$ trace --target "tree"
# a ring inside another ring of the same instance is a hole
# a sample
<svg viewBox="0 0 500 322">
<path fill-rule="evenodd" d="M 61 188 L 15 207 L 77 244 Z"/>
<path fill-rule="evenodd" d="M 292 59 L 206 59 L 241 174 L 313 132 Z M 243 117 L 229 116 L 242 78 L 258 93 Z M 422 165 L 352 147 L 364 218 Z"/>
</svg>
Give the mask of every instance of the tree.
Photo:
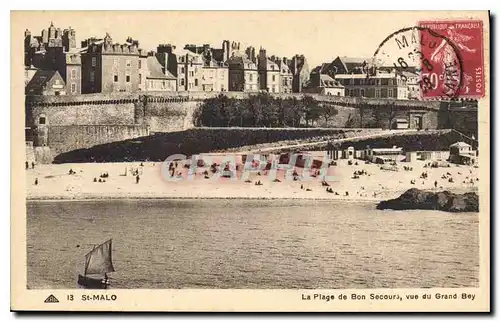
<svg viewBox="0 0 500 322">
<path fill-rule="evenodd" d="M 327 125 L 330 119 L 338 114 L 338 110 L 337 109 L 334 105 L 328 104 L 324 105 L 323 104 L 322 115 L 325 120 L 325 124 Z"/>
<path fill-rule="evenodd" d="M 304 96 L 302 100 L 302 105 L 303 105 L 306 123 L 306 126 L 309 126 L 309 121 L 311 121 L 311 125 L 313 125 L 316 120 L 320 117 L 321 109 L 318 103 L 313 97 L 309 96 Z"/>
<path fill-rule="evenodd" d="M 392 128 L 392 124 L 395 117 L 396 117 L 396 113 L 397 109 L 395 105 L 395 103 L 390 103 L 387 108 L 388 108 L 388 123 L 389 121 L 388 128 L 390 129 Z"/>
</svg>

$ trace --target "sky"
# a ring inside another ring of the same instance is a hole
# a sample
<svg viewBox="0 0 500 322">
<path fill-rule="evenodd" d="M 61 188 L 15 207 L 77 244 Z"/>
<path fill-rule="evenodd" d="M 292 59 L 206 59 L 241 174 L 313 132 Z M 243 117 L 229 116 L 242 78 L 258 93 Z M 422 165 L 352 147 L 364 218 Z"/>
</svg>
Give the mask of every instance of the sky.
<svg viewBox="0 0 500 322">
<path fill-rule="evenodd" d="M 13 29 L 21 31 L 27 28 L 35 35 L 40 35 L 42 29 L 49 27 L 52 20 L 56 28 L 64 29 L 70 27 L 75 28 L 78 47 L 82 40 L 91 37 L 103 38 L 107 31 L 115 42 L 123 43 L 129 35 L 140 42 L 140 47 L 147 51 L 155 50 L 159 43 L 171 43 L 182 49 L 186 43 L 200 45 L 206 43 L 220 49 L 223 40 L 240 41 L 242 51 L 248 46 L 255 46 L 257 53 L 261 46 L 265 48 L 268 56 L 272 55 L 289 57 L 295 54 L 304 54 L 311 68 L 325 62 L 330 62 L 338 56 L 372 57 L 381 42 L 389 35 L 400 29 L 417 25 L 418 21 L 434 19 L 433 15 L 443 20 L 443 12 L 421 12 L 325 11 L 174 11 L 36 11 L 12 13 L 12 23 L 19 27 Z"/>
</svg>

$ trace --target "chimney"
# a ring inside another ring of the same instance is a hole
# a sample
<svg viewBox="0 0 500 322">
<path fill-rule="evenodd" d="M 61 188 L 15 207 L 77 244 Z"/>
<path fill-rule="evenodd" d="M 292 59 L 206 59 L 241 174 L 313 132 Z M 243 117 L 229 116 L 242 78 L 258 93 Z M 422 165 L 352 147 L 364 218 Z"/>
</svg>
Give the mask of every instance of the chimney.
<svg viewBox="0 0 500 322">
<path fill-rule="evenodd" d="M 192 44 L 188 44 L 186 45 L 185 45 L 184 49 L 188 50 L 194 53 L 197 53 L 197 49 L 196 45 Z"/>
<path fill-rule="evenodd" d="M 157 52 L 160 53 L 164 53 L 171 54 L 176 47 L 170 44 L 160 44 L 157 48 Z"/>
<path fill-rule="evenodd" d="M 223 60 L 224 62 L 228 60 L 230 56 L 230 45 L 229 40 L 224 40 L 222 44 L 223 54 Z"/>
</svg>

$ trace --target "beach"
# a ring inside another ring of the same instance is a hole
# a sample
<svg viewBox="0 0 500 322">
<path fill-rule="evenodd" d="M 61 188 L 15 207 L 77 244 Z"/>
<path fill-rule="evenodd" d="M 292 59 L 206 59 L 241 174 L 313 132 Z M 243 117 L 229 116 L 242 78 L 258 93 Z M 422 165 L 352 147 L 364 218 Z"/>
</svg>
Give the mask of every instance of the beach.
<svg viewBox="0 0 500 322">
<path fill-rule="evenodd" d="M 450 167 L 428 167 L 427 161 L 397 162 L 398 171 L 387 170 L 388 165 L 368 164 L 361 160 L 353 160 L 351 166 L 346 159 L 340 159 L 335 166 L 329 166 L 327 172 L 328 178 L 303 174 L 301 168 L 296 179 L 284 170 L 268 171 L 264 170 L 253 171 L 243 178 L 241 170 L 235 171 L 236 175 L 232 178 L 223 178 L 211 172 L 209 166 L 195 169 L 196 174 L 188 174 L 189 169 L 179 162 L 172 178 L 168 172 L 169 164 L 159 162 L 38 164 L 26 170 L 26 199 L 31 200 L 76 200 L 101 199 L 289 199 L 378 201 L 397 197 L 409 188 L 417 188 L 422 190 L 464 192 L 477 190 L 479 169 L 471 166 L 450 164 Z M 360 176 L 353 176 L 354 172 L 361 172 Z M 331 193 L 327 192 L 326 188 L 331 188 Z M 420 178 L 425 171 L 426 177 Z M 140 179 L 137 183 L 137 173 Z"/>
</svg>

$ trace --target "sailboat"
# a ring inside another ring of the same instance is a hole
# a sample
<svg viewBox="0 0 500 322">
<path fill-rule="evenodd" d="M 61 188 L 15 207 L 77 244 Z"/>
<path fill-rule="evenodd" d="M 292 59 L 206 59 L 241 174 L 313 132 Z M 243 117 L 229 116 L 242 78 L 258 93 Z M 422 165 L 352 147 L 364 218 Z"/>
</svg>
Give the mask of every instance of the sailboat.
<svg viewBox="0 0 500 322">
<path fill-rule="evenodd" d="M 112 239 L 110 239 L 94 248 L 90 252 L 85 255 L 85 262 L 84 275 L 78 274 L 78 284 L 86 288 L 95 289 L 106 289 L 110 285 L 107 273 L 115 272 L 112 261 Z M 91 275 L 95 277 L 87 276 Z"/>
</svg>

